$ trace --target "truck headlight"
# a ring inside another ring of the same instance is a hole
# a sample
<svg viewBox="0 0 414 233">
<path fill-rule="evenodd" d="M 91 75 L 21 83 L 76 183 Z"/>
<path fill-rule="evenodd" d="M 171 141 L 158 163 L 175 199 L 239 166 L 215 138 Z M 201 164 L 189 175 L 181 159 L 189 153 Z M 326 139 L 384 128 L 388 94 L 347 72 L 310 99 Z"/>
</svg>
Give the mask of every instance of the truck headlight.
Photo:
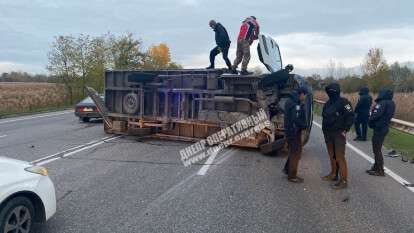
<svg viewBox="0 0 414 233">
<path fill-rule="evenodd" d="M 44 176 L 48 176 L 48 170 L 46 168 L 38 166 L 32 166 L 24 169 L 25 171 L 37 174 Z"/>
</svg>

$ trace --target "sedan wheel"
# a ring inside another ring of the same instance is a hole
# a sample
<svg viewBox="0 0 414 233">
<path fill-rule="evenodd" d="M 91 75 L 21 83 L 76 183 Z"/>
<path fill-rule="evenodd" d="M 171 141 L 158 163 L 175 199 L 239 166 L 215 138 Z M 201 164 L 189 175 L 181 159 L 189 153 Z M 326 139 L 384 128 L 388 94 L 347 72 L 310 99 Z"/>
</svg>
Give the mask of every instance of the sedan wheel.
<svg viewBox="0 0 414 233">
<path fill-rule="evenodd" d="M 1 233 L 29 233 L 31 229 L 32 225 L 33 211 L 33 206 L 29 200 L 23 197 L 18 197 L 11 200 L 0 213 L 0 217 L 5 217 L 3 222 L 0 223 L 1 229 Z"/>
</svg>

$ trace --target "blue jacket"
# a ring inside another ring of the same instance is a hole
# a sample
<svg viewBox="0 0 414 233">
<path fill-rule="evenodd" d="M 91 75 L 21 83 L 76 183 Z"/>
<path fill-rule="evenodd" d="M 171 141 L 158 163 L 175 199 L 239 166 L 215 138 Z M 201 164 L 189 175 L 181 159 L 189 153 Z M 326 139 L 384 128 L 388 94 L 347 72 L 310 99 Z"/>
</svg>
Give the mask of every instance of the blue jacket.
<svg viewBox="0 0 414 233">
<path fill-rule="evenodd" d="M 369 89 L 366 87 L 362 87 L 359 93 L 360 97 L 354 111 L 356 115 L 356 120 L 360 122 L 368 122 L 370 109 L 371 109 L 372 102 L 372 98 L 369 94 Z"/>
<path fill-rule="evenodd" d="M 300 103 L 299 96 L 297 92 L 296 91 L 292 91 L 289 95 L 289 99 L 286 101 L 284 111 L 285 112 L 284 117 L 284 126 L 286 139 L 293 139 L 297 137 L 299 132 L 302 130 L 306 129 L 308 125 L 307 124 L 305 112 L 304 107 L 304 105 Z"/>
<path fill-rule="evenodd" d="M 369 120 L 369 127 L 375 129 L 373 130 L 379 133 L 388 133 L 389 127 L 391 120 L 394 115 L 395 111 L 395 104 L 393 100 L 393 91 L 388 89 L 384 89 L 380 91 L 380 92 L 377 99 L 375 100 L 376 104 L 371 113 Z"/>
</svg>

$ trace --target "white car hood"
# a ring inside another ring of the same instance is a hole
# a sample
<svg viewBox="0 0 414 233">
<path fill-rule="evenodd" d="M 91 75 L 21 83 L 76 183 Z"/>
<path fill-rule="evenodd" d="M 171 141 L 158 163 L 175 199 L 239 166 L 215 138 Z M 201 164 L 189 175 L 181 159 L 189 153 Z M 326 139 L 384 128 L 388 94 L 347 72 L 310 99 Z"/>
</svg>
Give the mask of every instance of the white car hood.
<svg viewBox="0 0 414 233">
<path fill-rule="evenodd" d="M 11 183 L 24 179 L 28 178 L 32 175 L 30 173 L 25 171 L 24 169 L 31 166 L 29 162 L 22 161 L 1 156 L 0 157 L 0 187 L 6 184 Z"/>
<path fill-rule="evenodd" d="M 10 166 L 13 167 L 20 167 L 24 169 L 25 168 L 31 165 L 30 164 L 29 162 L 19 160 L 6 157 L 2 156 L 0 156 L 0 171 L 2 171 L 2 169 L 8 169 L 6 168 Z"/>
</svg>

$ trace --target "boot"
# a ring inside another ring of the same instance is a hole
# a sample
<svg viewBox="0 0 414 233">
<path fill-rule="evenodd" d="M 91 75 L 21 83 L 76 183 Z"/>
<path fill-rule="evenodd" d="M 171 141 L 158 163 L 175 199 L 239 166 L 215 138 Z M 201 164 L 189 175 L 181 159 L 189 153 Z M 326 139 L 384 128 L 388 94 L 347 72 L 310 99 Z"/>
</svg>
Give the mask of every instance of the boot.
<svg viewBox="0 0 414 233">
<path fill-rule="evenodd" d="M 368 174 L 374 176 L 385 176 L 385 173 L 383 169 L 377 169 L 375 170 L 369 171 Z"/>
<path fill-rule="evenodd" d="M 231 70 L 231 73 L 234 74 L 238 74 L 237 68 L 236 70 L 235 68 Z"/>
<path fill-rule="evenodd" d="M 205 68 L 207 69 L 215 69 L 215 67 L 211 65 L 207 67 Z"/>
<path fill-rule="evenodd" d="M 296 176 L 297 177 L 289 177 L 288 180 L 289 182 L 296 183 L 303 183 L 304 181 L 304 179 L 300 177 Z"/>
<path fill-rule="evenodd" d="M 368 173 L 372 172 L 376 170 L 376 165 L 374 164 L 371 168 L 371 169 L 365 171 Z"/>
<path fill-rule="evenodd" d="M 345 180 L 340 180 L 332 186 L 332 189 L 336 190 L 345 189 L 347 188 L 347 181 Z"/>
<path fill-rule="evenodd" d="M 337 179 L 337 178 L 334 174 L 330 173 L 332 174 L 329 174 L 320 178 L 324 181 L 336 181 Z"/>
<path fill-rule="evenodd" d="M 354 141 L 362 141 L 362 138 L 358 136 L 357 137 L 352 140 Z"/>
<path fill-rule="evenodd" d="M 249 75 L 253 73 L 246 71 L 248 70 L 242 70 L 240 74 L 243 75 Z"/>
</svg>

